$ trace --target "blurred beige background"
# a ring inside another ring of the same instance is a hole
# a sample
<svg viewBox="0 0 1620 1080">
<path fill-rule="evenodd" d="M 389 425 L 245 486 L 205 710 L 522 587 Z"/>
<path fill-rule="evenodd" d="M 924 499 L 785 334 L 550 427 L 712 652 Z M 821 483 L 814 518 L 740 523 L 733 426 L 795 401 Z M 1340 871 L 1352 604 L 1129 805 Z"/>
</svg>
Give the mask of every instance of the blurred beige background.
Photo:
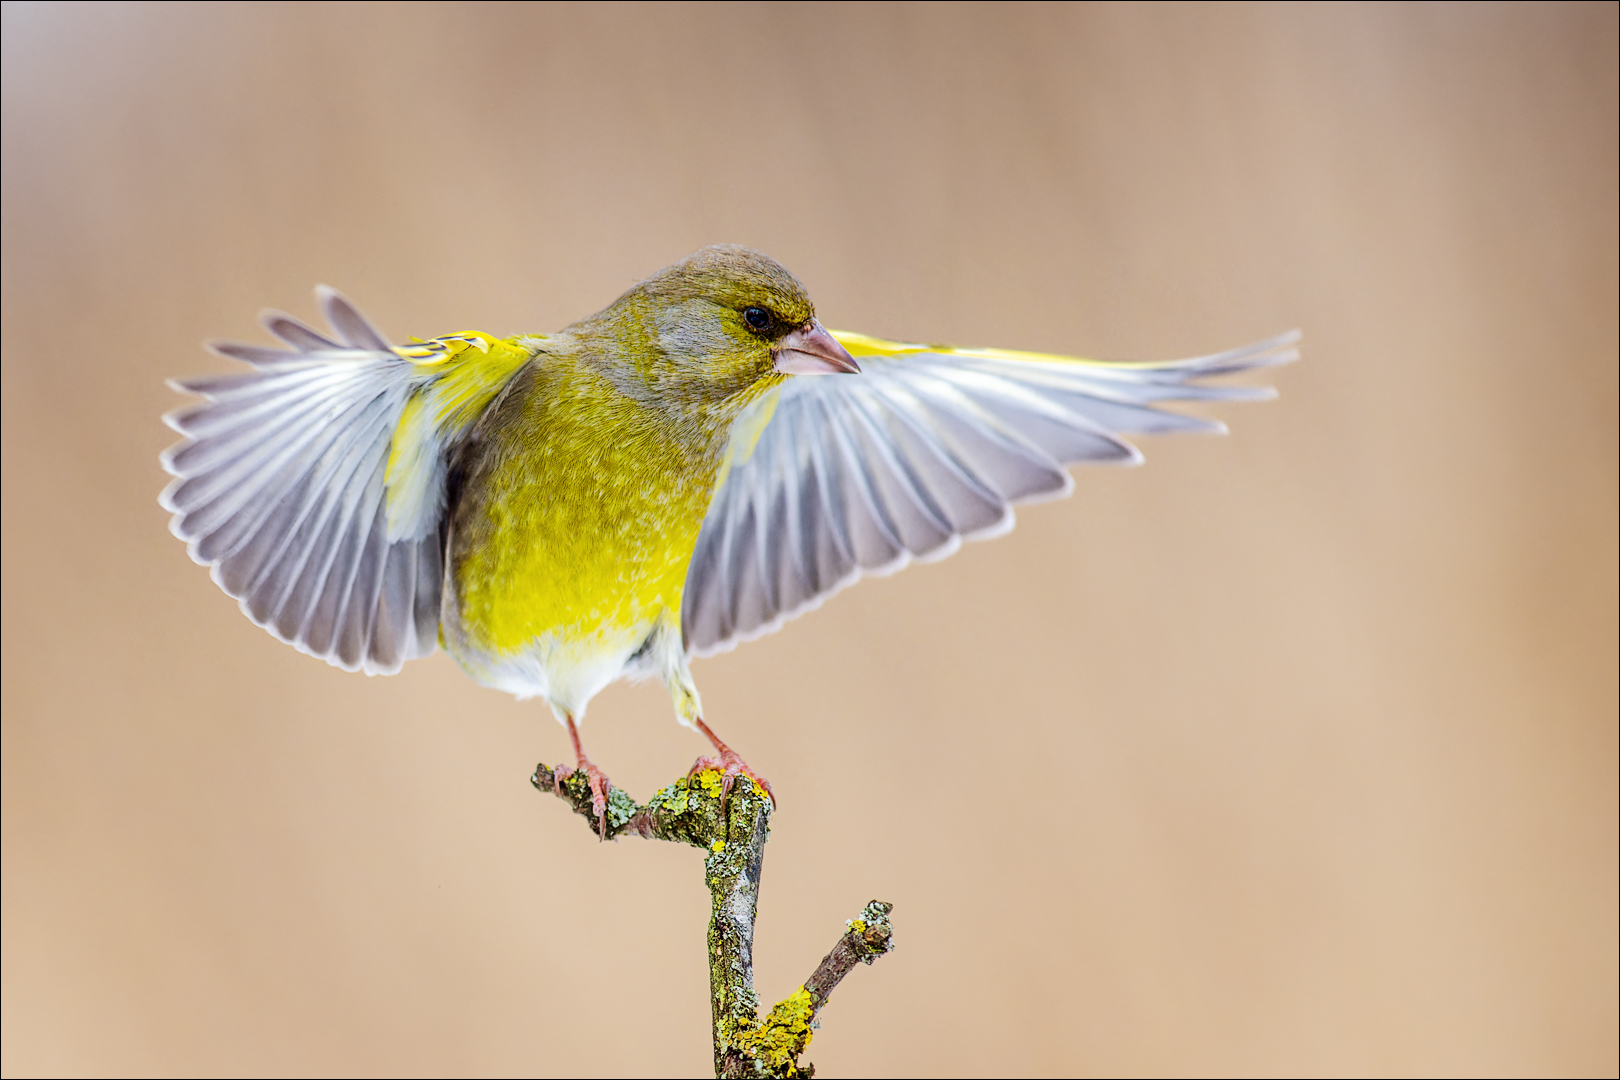
<svg viewBox="0 0 1620 1080">
<path fill-rule="evenodd" d="M 692 851 L 628 841 L 606 846 L 526 781 L 536 760 L 563 761 L 567 742 L 544 708 L 477 687 L 441 655 L 372 681 L 304 658 L 251 625 L 186 557 L 157 504 L 169 376 L 226 369 L 199 341 L 261 338 L 253 315 L 267 304 L 312 317 L 314 283 L 337 284 L 393 335 L 555 330 L 702 243 L 740 241 L 773 253 L 807 282 L 828 324 L 886 335 L 1126 358 L 1195 355 L 1302 326 L 1307 362 L 1274 374 L 1281 401 L 1223 408 L 1230 438 L 1146 441 L 1143 470 L 1079 472 L 1074 499 L 1025 509 L 1012 536 L 853 590 L 777 635 L 696 667 L 710 717 L 782 795 L 764 878 L 757 975 L 768 1002 L 792 990 L 866 899 L 895 901 L 899 951 L 844 983 L 809 1054 L 824 1075 L 1612 1075 L 1616 1073 L 1616 5 L 1291 6 L 6 4 L 4 10 L 4 1071 L 6 1075 L 703 1075 L 709 1067 L 700 858 Z M 675 778 L 704 747 L 674 724 L 660 689 L 616 687 L 596 702 L 586 731 L 596 759 L 638 797 Z"/>
</svg>

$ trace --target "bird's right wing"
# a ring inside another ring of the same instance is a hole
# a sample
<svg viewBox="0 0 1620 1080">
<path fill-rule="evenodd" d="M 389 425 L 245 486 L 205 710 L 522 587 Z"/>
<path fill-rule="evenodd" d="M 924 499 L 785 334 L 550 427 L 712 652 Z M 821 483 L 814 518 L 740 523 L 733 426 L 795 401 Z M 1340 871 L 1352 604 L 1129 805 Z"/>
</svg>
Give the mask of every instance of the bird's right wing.
<svg viewBox="0 0 1620 1080">
<path fill-rule="evenodd" d="M 528 348 L 477 332 L 398 347 L 392 346 L 344 297 L 324 286 L 317 293 L 338 341 L 280 313 L 267 313 L 265 324 L 289 349 L 218 343 L 214 351 L 254 366 L 250 373 L 175 381 L 174 389 L 204 398 L 206 403 L 170 413 L 165 422 L 186 438 L 163 454 L 163 467 L 175 477 L 159 501 L 174 514 L 170 528 L 251 620 L 295 647 L 345 669 L 377 674 L 397 672 L 405 660 L 428 654 L 437 646 L 442 582 L 442 536 L 448 452 L 530 356 Z"/>
<path fill-rule="evenodd" d="M 709 655 L 773 630 L 865 574 L 891 573 L 915 559 L 942 559 L 965 539 L 993 536 L 1012 527 L 1011 503 L 1065 495 L 1073 486 L 1064 466 L 1076 463 L 1136 464 L 1142 457 L 1122 436 L 1175 431 L 1223 432 L 1222 424 L 1158 408 L 1162 401 L 1272 397 L 1267 388 L 1205 385 L 1200 380 L 1296 359 L 1297 332 L 1214 356 L 1162 363 L 1106 363 L 1029 353 L 907 344 L 833 332 L 864 369 L 861 374 L 793 376 L 754 403 L 735 422 L 721 477 L 699 533 L 682 601 L 683 636 L 689 651 Z"/>
</svg>

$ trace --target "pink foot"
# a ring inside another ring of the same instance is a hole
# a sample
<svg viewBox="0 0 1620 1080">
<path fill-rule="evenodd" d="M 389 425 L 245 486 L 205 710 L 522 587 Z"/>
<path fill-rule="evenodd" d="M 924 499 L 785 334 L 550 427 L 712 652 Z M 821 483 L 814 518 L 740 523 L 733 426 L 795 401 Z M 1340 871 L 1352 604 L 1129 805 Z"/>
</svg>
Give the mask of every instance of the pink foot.
<svg viewBox="0 0 1620 1080">
<path fill-rule="evenodd" d="M 746 776 L 765 792 L 775 810 L 776 801 L 770 784 L 751 769 L 741 757 L 720 740 L 714 734 L 702 720 L 698 719 L 696 724 L 715 746 L 719 757 L 698 757 L 689 773 L 689 778 L 701 772 L 712 769 L 720 771 L 722 775 L 721 803 L 723 809 L 729 797 L 729 793 L 737 777 Z"/>
<path fill-rule="evenodd" d="M 586 758 L 579 768 L 571 769 L 560 765 L 556 771 L 559 793 L 563 779 L 581 770 L 585 773 L 591 796 L 591 807 L 599 822 L 599 833 L 605 841 L 608 824 L 606 810 L 608 793 L 613 789 L 608 776 Z"/>
<path fill-rule="evenodd" d="M 575 723 L 570 716 L 565 722 L 573 743 L 578 763 L 574 770 L 559 766 L 556 772 L 557 789 L 560 795 L 562 780 L 580 770 L 585 773 L 591 796 L 592 811 L 598 817 L 600 838 L 605 840 L 608 827 L 607 809 L 607 797 L 613 786 L 608 777 L 584 755 Z"/>
</svg>

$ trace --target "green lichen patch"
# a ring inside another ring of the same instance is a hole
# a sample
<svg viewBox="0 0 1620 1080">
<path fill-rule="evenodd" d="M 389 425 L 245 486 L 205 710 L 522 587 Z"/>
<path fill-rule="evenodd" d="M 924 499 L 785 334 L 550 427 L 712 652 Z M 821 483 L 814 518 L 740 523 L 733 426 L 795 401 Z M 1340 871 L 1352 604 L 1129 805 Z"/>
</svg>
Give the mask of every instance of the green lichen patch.
<svg viewBox="0 0 1620 1080">
<path fill-rule="evenodd" d="M 633 799 L 624 791 L 615 787 L 608 792 L 606 811 L 609 832 L 616 832 L 622 829 L 636 813 L 639 808 Z"/>
<path fill-rule="evenodd" d="M 860 917 L 849 921 L 849 929 L 858 936 L 863 947 L 859 958 L 861 962 L 870 965 L 877 956 L 894 951 L 893 929 L 888 917 L 893 908 L 892 904 L 874 900 L 866 905 Z"/>
<path fill-rule="evenodd" d="M 721 813 L 718 780 L 711 784 L 706 779 L 707 773 L 691 777 L 685 777 L 656 793 L 643 808 L 641 815 L 652 835 L 661 839 L 688 844 L 704 849 L 706 854 L 712 857 L 715 842 L 725 840 L 726 822 Z"/>
<path fill-rule="evenodd" d="M 592 806 L 592 799 L 588 779 L 582 771 L 575 770 L 554 780 L 555 787 L 591 823 L 593 830 L 601 831 L 601 823 Z M 630 795 L 618 787 L 610 787 L 606 799 L 607 835 L 611 836 L 623 829 L 640 808 Z"/>
</svg>

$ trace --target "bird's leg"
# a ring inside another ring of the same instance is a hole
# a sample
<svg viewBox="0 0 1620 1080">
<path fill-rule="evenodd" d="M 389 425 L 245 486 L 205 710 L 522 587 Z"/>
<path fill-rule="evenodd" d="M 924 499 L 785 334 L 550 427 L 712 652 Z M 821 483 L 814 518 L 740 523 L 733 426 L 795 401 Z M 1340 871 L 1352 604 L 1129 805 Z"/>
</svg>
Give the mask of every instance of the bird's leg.
<svg viewBox="0 0 1620 1080">
<path fill-rule="evenodd" d="M 571 715 L 565 715 L 565 725 L 572 742 L 577 761 L 576 769 L 565 772 L 559 768 L 557 778 L 559 782 L 573 771 L 581 771 L 585 773 L 592 798 L 592 809 L 598 818 L 600 835 L 605 840 L 608 823 L 606 810 L 608 793 L 613 789 L 611 783 L 606 775 L 588 759 L 583 749 L 576 723 Z"/>
<path fill-rule="evenodd" d="M 693 722 L 715 747 L 718 757 L 699 757 L 689 772 L 689 777 L 705 770 L 716 769 L 722 772 L 722 808 L 737 776 L 746 776 L 762 789 L 770 799 L 773 809 L 777 803 L 769 783 L 753 771 L 741 757 L 723 742 L 717 736 L 700 717 L 694 717 Z"/>
</svg>

